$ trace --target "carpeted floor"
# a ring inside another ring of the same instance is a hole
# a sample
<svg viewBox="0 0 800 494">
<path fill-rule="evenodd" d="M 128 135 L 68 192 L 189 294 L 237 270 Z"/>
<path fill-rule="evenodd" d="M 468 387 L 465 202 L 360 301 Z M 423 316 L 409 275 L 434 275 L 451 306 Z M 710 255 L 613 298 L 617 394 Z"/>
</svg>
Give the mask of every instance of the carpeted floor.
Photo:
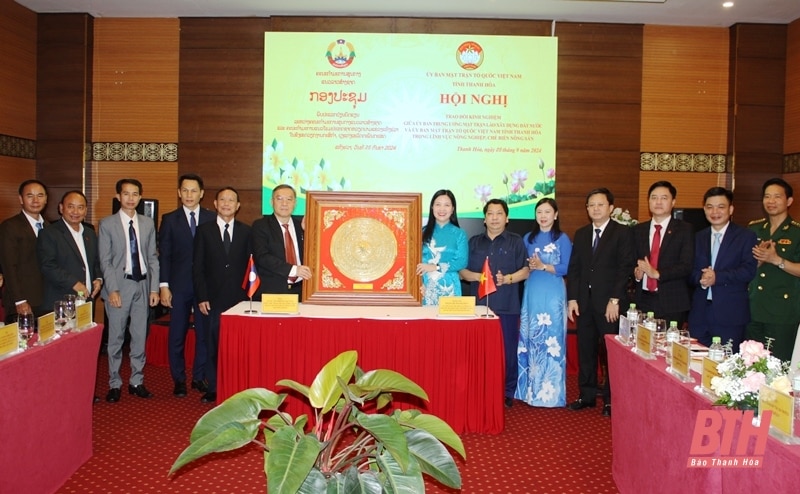
<svg viewBox="0 0 800 494">
<path fill-rule="evenodd" d="M 121 402 L 112 405 L 102 401 L 94 406 L 94 456 L 74 474 L 58 493 L 264 493 L 266 489 L 261 452 L 254 446 L 200 460 L 184 468 L 175 477 L 167 478 L 167 471 L 186 445 L 194 422 L 211 407 L 200 403 L 198 391 L 191 391 L 188 397 L 181 399 L 172 396 L 172 383 L 168 369 L 149 365 L 145 369 L 145 384 L 156 396 L 146 401 L 128 394 L 124 387 Z M 459 461 L 464 493 L 617 493 L 611 474 L 611 420 L 600 416 L 600 408 L 573 412 L 566 409 L 535 409 L 518 401 L 513 408 L 507 410 L 505 431 L 498 435 L 467 434 L 462 437 L 468 456 L 467 461 Z M 107 390 L 107 359 L 99 358 L 97 394 L 103 399 Z M 453 493 L 457 492 L 428 480 L 427 493 Z M 577 396 L 576 376 L 568 376 L 568 399 Z M 130 374 L 126 358 L 123 362 L 123 380 Z"/>
</svg>

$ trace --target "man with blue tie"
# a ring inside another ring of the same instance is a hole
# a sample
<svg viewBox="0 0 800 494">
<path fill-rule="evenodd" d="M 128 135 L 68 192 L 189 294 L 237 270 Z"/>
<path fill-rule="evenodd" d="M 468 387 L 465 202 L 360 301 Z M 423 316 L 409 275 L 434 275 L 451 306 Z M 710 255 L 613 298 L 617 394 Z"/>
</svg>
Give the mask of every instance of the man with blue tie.
<svg viewBox="0 0 800 494">
<path fill-rule="evenodd" d="M 43 279 L 36 253 L 36 245 L 38 234 L 47 223 L 41 214 L 47 203 L 48 196 L 46 187 L 42 182 L 33 179 L 24 181 L 19 187 L 19 199 L 22 211 L 4 221 L 0 226 L 0 263 L 3 267 L 5 278 L 5 290 L 3 302 L 7 322 L 15 322 L 18 314 L 34 313 L 36 317 L 52 311 L 53 307 L 43 307 Z"/>
<path fill-rule="evenodd" d="M 723 343 L 732 342 L 733 351 L 737 351 L 743 339 L 746 327 L 750 319 L 748 285 L 755 275 L 757 263 L 751 251 L 758 242 L 754 232 L 730 221 L 734 210 L 732 191 L 719 187 L 713 187 L 705 193 L 703 200 L 705 216 L 710 226 L 698 232 L 695 238 L 695 256 L 690 282 L 695 287 L 689 318 L 689 328 L 692 336 L 706 346 L 710 345 L 713 336 L 720 336 Z"/>
<path fill-rule="evenodd" d="M 122 383 L 120 371 L 126 324 L 129 317 L 131 375 L 128 388 L 129 394 L 142 398 L 149 398 L 153 396 L 143 385 L 143 373 L 145 362 L 145 346 L 149 308 L 159 304 L 159 265 L 156 250 L 156 234 L 153 220 L 143 215 L 137 214 L 136 209 L 141 199 L 142 185 L 137 179 L 125 178 L 116 183 L 116 197 L 120 203 L 119 213 L 101 219 L 98 240 L 98 249 L 104 280 L 102 294 L 109 323 L 108 349 L 109 371 L 109 391 L 105 399 L 112 404 L 120 400 Z"/>
<path fill-rule="evenodd" d="M 214 212 L 199 206 L 204 194 L 203 178 L 194 174 L 184 174 L 179 178 L 178 195 L 182 204 L 178 209 L 164 215 L 159 233 L 160 299 L 162 305 L 170 309 L 168 348 L 170 370 L 174 383 L 173 395 L 184 398 L 187 394 L 187 383 L 185 352 L 186 336 L 191 325 L 190 319 L 194 310 L 195 355 L 192 370 L 191 387 L 203 393 L 207 391 L 205 375 L 206 355 L 205 332 L 195 296 L 192 279 L 193 242 L 198 225 L 215 220 Z"/>
</svg>

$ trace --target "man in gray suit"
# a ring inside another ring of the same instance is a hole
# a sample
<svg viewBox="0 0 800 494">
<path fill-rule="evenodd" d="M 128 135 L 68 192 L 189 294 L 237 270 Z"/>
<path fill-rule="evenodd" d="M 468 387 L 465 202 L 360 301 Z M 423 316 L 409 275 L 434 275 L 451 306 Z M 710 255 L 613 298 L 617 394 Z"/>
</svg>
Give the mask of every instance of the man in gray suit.
<svg viewBox="0 0 800 494">
<path fill-rule="evenodd" d="M 109 324 L 108 348 L 110 388 L 105 400 L 114 403 L 120 400 L 122 382 L 119 371 L 121 363 L 126 323 L 129 317 L 131 374 L 128 387 L 129 393 L 142 398 L 153 397 L 143 384 L 143 371 L 145 363 L 145 346 L 149 308 L 159 304 L 159 266 L 156 248 L 156 235 L 153 221 L 145 216 L 136 213 L 136 209 L 141 199 L 142 185 L 137 179 L 124 178 L 116 183 L 116 196 L 120 203 L 119 213 L 101 219 L 99 231 L 99 254 L 101 267 L 105 281 L 102 292 Z"/>
</svg>

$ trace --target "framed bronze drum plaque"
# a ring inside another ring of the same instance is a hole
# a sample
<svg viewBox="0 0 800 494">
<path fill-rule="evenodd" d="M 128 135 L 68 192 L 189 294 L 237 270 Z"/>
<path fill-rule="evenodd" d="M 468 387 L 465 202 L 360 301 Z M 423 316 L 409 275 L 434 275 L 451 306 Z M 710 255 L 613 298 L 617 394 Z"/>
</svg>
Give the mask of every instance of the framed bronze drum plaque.
<svg viewBox="0 0 800 494">
<path fill-rule="evenodd" d="M 413 306 L 421 304 L 420 279 L 414 271 L 421 258 L 421 193 L 317 192 L 309 191 L 307 197 L 304 258 L 313 271 L 312 279 L 303 283 L 303 303 L 329 305 L 395 305 Z"/>
</svg>

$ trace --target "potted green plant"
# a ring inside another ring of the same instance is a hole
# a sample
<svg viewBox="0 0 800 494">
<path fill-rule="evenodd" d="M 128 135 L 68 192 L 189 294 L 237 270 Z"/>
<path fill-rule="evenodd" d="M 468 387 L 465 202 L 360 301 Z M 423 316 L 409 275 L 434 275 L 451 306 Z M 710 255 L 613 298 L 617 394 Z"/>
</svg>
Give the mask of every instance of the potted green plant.
<svg viewBox="0 0 800 494">
<path fill-rule="evenodd" d="M 287 395 L 260 388 L 248 389 L 232 396 L 200 418 L 190 435 L 190 444 L 172 465 L 170 475 L 188 463 L 209 453 L 233 450 L 253 442 L 263 447 L 268 490 L 269 494 L 338 492 L 365 493 L 425 492 L 423 473 L 450 487 L 461 489 L 461 476 L 447 445 L 466 459 L 463 443 L 448 424 L 438 417 L 415 410 L 394 410 L 387 414 L 381 411 L 392 401 L 392 393 L 406 393 L 428 401 L 426 391 L 400 373 L 384 369 L 363 372 L 357 365 L 357 351 L 345 351 L 330 361 L 319 372 L 311 385 L 307 386 L 288 379 L 279 381 L 277 385 L 290 388 L 303 395 L 314 410 L 314 423 L 310 426 L 306 414 L 295 418 L 279 409 Z M 263 430 L 263 442 L 256 438 Z"/>
</svg>

